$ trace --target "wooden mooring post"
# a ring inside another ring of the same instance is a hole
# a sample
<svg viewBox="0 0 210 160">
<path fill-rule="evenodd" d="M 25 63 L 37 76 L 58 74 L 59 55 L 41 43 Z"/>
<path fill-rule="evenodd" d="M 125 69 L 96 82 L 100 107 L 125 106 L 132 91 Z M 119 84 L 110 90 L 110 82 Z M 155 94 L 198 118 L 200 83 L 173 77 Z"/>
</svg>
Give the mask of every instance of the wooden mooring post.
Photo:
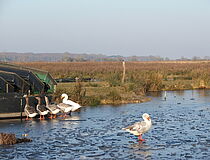
<svg viewBox="0 0 210 160">
<path fill-rule="evenodd" d="M 124 59 L 122 63 L 123 65 L 123 70 L 122 83 L 123 84 L 125 80 L 125 63 Z"/>
</svg>

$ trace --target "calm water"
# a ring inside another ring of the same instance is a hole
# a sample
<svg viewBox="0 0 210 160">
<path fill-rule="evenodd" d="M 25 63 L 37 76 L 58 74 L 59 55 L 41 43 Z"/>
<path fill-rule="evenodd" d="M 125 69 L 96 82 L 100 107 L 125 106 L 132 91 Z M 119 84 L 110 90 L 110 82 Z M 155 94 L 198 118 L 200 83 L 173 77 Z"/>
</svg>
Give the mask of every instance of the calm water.
<svg viewBox="0 0 210 160">
<path fill-rule="evenodd" d="M 167 92 L 167 101 L 162 100 L 164 93 L 158 93 L 151 95 L 153 100 L 150 102 L 139 104 L 131 104 L 119 106 L 109 106 L 87 107 L 81 109 L 81 111 L 75 113 L 70 117 L 64 120 L 58 119 L 54 120 L 34 121 L 21 122 L 17 120 L 0 121 L 0 132 L 16 133 L 19 138 L 23 133 L 27 133 L 34 142 L 18 144 L 11 146 L 0 146 L 0 159 L 85 159 L 91 160 L 92 159 L 163 159 L 210 159 L 210 91 L 196 90 L 192 91 Z M 152 119 L 153 125 L 152 129 L 147 133 L 143 135 L 147 142 L 139 143 L 136 137 L 120 129 L 142 119 L 141 115 L 146 112 L 149 113 Z"/>
</svg>

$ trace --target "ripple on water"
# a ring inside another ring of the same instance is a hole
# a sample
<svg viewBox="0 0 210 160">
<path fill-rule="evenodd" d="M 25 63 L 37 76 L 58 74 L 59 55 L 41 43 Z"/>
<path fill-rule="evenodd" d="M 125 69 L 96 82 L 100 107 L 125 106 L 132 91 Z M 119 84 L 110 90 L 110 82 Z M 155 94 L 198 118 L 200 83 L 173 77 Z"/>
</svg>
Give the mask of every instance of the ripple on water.
<svg viewBox="0 0 210 160">
<path fill-rule="evenodd" d="M 18 144 L 13 146 L 0 146 L 0 159 L 86 159 L 90 160 L 101 159 L 173 159 L 208 159 L 210 156 L 210 137 L 210 119 L 208 106 L 209 100 L 202 97 L 196 97 L 196 101 L 189 101 L 192 92 L 186 92 L 181 95 L 169 91 L 167 101 L 162 101 L 160 96 L 152 101 L 147 103 L 126 105 L 122 106 L 88 107 L 81 109 L 81 113 L 73 113 L 73 117 L 69 117 L 65 120 L 60 119 L 49 121 L 29 121 L 21 123 L 18 121 L 7 122 L 1 123 L 0 131 L 5 132 L 15 132 L 20 136 L 26 132 L 33 141 L 29 143 Z M 153 125 L 151 131 L 142 136 L 147 141 L 139 144 L 137 137 L 120 129 L 127 126 L 137 121 L 141 120 L 141 115 L 146 112 L 152 116 Z M 182 104 L 177 105 L 178 102 Z"/>
</svg>

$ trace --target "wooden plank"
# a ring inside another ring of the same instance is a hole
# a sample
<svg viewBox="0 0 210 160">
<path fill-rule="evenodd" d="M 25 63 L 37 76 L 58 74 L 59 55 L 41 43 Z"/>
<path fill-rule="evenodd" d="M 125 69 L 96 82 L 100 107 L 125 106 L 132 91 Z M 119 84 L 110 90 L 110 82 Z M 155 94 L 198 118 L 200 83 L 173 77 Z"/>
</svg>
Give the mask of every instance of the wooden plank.
<svg viewBox="0 0 210 160">
<path fill-rule="evenodd" d="M 16 112 L 12 113 L 0 113 L 0 119 L 13 118 L 20 118 L 21 117 L 21 113 L 19 112 Z M 26 116 L 24 112 L 22 112 L 22 116 L 25 117 Z"/>
</svg>

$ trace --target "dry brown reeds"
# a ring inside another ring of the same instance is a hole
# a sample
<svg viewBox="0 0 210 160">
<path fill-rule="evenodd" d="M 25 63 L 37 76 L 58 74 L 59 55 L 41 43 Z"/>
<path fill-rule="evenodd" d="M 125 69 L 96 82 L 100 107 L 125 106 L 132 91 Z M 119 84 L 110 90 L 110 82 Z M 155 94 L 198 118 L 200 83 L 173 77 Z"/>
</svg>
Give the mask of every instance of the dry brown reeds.
<svg viewBox="0 0 210 160">
<path fill-rule="evenodd" d="M 126 70 L 125 83 L 139 83 L 141 87 L 145 87 L 146 91 L 151 90 L 160 90 L 166 88 L 167 90 L 167 86 L 164 86 L 164 81 L 169 81 L 174 83 L 177 80 L 191 80 L 191 83 L 200 83 L 200 81 L 205 81 L 201 83 L 203 83 L 206 87 L 210 86 L 210 61 L 162 61 L 158 62 L 126 62 Z M 17 62 L 16 64 L 40 69 L 48 71 L 52 74 L 54 78 L 60 78 L 73 77 L 71 78 L 79 77 L 83 78 L 86 77 L 95 78 L 100 80 L 109 82 L 110 86 L 116 86 L 121 84 L 121 80 L 123 72 L 122 62 L 31 62 L 19 63 Z"/>
</svg>

